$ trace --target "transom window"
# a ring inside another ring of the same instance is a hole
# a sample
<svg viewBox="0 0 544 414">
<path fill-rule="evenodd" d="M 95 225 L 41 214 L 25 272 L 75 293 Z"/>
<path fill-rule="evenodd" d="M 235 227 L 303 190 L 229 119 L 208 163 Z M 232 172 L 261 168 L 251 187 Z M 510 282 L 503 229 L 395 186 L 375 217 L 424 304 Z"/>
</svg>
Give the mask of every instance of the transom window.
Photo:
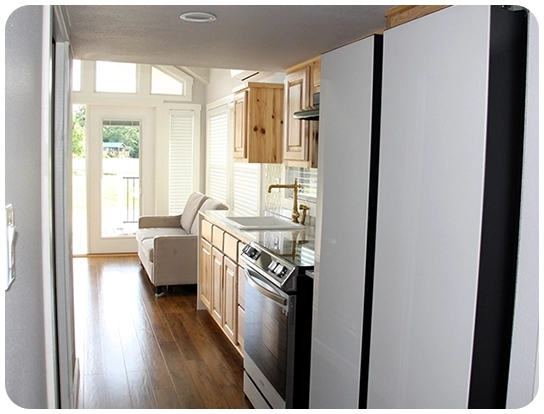
<svg viewBox="0 0 544 414">
<path fill-rule="evenodd" d="M 110 62 L 104 61 L 96 61 L 96 91 L 99 92 L 124 93 L 137 93 L 137 64 L 131 63 Z"/>
<path fill-rule="evenodd" d="M 154 94 L 181 95 L 184 93 L 183 83 L 175 79 L 169 75 L 153 66 L 151 69 L 151 93 Z"/>
</svg>

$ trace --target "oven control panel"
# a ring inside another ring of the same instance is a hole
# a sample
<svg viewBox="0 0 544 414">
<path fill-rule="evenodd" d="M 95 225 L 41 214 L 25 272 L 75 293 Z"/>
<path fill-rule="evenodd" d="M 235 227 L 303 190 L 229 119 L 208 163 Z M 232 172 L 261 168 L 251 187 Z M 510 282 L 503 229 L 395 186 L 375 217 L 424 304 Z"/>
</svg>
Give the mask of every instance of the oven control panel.
<svg viewBox="0 0 544 414">
<path fill-rule="evenodd" d="M 275 283 L 279 287 L 286 291 L 291 291 L 296 289 L 296 277 L 290 277 L 296 273 L 296 266 L 295 266 L 280 258 L 276 257 L 259 247 L 252 244 L 247 244 L 242 251 L 242 258 L 263 276 Z"/>
</svg>

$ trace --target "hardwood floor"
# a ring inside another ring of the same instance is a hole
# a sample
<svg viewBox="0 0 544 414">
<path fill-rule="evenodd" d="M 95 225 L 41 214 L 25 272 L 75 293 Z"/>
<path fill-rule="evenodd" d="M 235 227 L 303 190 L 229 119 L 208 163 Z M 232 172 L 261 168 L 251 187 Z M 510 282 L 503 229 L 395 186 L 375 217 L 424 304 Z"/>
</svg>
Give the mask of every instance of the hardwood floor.
<svg viewBox="0 0 544 414">
<path fill-rule="evenodd" d="M 196 310 L 196 286 L 174 287 L 173 292 L 155 299 L 154 290 L 135 256 L 118 257 L 74 258 L 74 286 L 75 324 L 77 356 L 80 360 L 80 386 L 78 408 L 136 408 L 143 409 L 166 408 L 251 408 L 251 404 L 244 396 L 242 385 L 243 364 L 240 356 L 207 312 Z"/>
</svg>

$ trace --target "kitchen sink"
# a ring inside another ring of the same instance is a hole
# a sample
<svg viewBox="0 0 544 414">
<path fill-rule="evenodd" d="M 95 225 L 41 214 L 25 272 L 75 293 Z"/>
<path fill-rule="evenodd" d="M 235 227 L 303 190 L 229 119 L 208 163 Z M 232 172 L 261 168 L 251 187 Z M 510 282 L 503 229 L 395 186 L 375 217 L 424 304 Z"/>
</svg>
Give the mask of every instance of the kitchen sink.
<svg viewBox="0 0 544 414">
<path fill-rule="evenodd" d="M 284 219 L 273 216 L 250 216 L 248 217 L 228 217 L 227 220 L 230 224 L 237 227 L 242 230 L 289 230 L 304 229 L 303 225 Z"/>
</svg>

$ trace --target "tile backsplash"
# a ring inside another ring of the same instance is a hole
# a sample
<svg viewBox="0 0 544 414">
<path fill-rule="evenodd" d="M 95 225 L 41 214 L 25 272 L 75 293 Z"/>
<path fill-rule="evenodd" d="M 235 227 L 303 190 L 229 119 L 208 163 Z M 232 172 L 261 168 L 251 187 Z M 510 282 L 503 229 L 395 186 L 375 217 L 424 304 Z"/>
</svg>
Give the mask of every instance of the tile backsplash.
<svg viewBox="0 0 544 414">
<path fill-rule="evenodd" d="M 266 214 L 271 213 L 290 219 L 292 210 L 293 199 L 285 197 L 286 190 L 274 190 L 270 193 L 267 192 L 267 189 L 270 184 L 276 184 L 285 183 L 286 178 L 286 167 L 281 164 L 263 164 L 264 169 L 263 180 L 264 209 Z M 304 200 L 299 197 L 299 203 L 307 204 L 310 208 L 307 214 L 306 225 L 315 225 L 316 205 L 315 200 Z M 306 173 L 302 170 L 298 178 L 299 182 L 303 182 L 303 175 Z M 290 174 L 290 183 L 294 179 L 293 174 Z"/>
</svg>

